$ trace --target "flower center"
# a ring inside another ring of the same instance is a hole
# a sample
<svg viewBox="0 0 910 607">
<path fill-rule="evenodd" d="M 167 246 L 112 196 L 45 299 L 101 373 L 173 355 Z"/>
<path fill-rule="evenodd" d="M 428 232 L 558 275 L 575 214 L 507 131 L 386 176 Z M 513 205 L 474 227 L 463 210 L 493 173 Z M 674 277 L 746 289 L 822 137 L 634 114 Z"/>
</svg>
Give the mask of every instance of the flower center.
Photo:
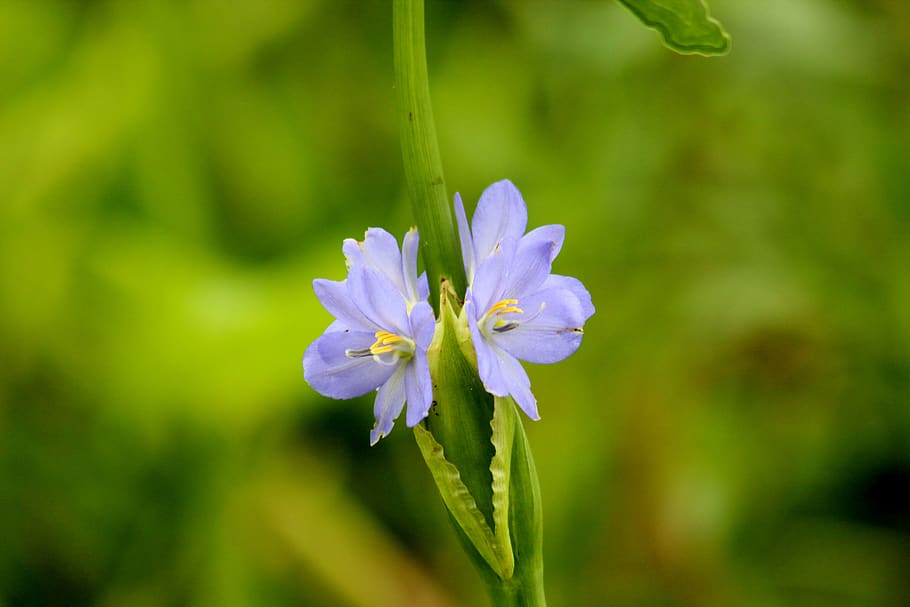
<svg viewBox="0 0 910 607">
<path fill-rule="evenodd" d="M 478 324 L 486 332 L 493 331 L 499 333 L 503 333 L 511 330 L 517 327 L 520 323 L 502 317 L 507 314 L 524 314 L 524 310 L 516 306 L 518 299 L 502 299 L 491 307 L 484 315 Z"/>
<path fill-rule="evenodd" d="M 408 359 L 412 357 L 415 349 L 415 342 L 409 338 L 386 331 L 375 331 L 376 341 L 368 348 L 357 350 L 349 349 L 344 352 L 348 358 L 358 358 L 372 356 L 377 363 L 384 364 L 395 364 L 401 359 Z"/>
</svg>

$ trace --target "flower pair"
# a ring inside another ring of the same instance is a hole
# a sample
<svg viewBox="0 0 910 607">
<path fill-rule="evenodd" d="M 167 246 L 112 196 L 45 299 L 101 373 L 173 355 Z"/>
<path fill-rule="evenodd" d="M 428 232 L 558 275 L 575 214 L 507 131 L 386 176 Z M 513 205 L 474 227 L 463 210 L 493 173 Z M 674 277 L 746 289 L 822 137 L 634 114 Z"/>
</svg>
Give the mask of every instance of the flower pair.
<svg viewBox="0 0 910 607">
<path fill-rule="evenodd" d="M 499 396 L 511 396 L 532 420 L 540 417 L 527 374 L 518 360 L 552 364 L 569 356 L 580 346 L 584 322 L 595 312 L 589 294 L 578 279 L 549 273 L 563 242 L 565 230 L 561 225 L 542 226 L 526 234 L 527 209 L 517 189 L 508 181 L 500 181 L 485 189 L 469 226 L 460 196 L 456 194 L 455 209 L 468 284 L 460 320 L 470 333 L 481 379 L 487 392 Z M 427 415 L 433 399 L 427 356 L 435 325 L 425 275 L 417 276 L 418 233 L 413 227 L 405 236 L 400 253 L 395 238 L 383 229 L 370 228 L 363 242 L 346 239 L 343 248 L 349 271 L 346 281 L 314 280 L 314 290 L 321 303 L 337 319 L 305 352 L 303 362 L 305 379 L 320 393 L 335 398 L 350 398 L 378 389 L 374 410 L 376 422 L 371 434 L 371 445 L 389 433 L 407 401 L 407 426 L 414 426 Z"/>
</svg>

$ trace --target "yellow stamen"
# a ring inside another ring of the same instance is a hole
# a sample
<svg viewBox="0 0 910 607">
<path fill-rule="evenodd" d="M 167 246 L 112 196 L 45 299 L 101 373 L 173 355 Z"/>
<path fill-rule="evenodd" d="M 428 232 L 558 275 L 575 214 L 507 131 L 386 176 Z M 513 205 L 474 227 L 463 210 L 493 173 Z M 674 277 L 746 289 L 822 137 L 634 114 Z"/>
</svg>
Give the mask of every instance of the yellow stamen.
<svg viewBox="0 0 910 607">
<path fill-rule="evenodd" d="M 376 355 L 390 352 L 394 350 L 394 345 L 403 343 L 404 339 L 398 335 L 394 334 L 390 332 L 381 330 L 375 333 L 376 341 L 369 349 L 371 354 Z"/>
<path fill-rule="evenodd" d="M 513 313 L 522 314 L 525 312 L 522 309 L 514 305 L 518 303 L 518 299 L 503 299 L 492 306 L 486 315 Z"/>
</svg>

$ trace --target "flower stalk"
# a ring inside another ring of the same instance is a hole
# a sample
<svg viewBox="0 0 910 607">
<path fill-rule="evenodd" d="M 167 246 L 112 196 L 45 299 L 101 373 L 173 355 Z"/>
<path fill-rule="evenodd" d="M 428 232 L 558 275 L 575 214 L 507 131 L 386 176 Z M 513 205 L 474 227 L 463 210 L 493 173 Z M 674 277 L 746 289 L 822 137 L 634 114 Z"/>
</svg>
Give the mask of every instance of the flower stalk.
<svg viewBox="0 0 910 607">
<path fill-rule="evenodd" d="M 421 251 L 426 268 L 431 302 L 437 314 L 436 333 L 427 352 L 433 384 L 434 407 L 421 425 L 415 426 L 415 437 L 447 508 L 460 542 L 485 582 L 494 607 L 544 607 L 542 548 L 542 521 L 537 477 L 527 440 L 513 399 L 491 396 L 480 380 L 467 326 L 459 320 L 467 285 L 461 246 L 445 184 L 431 105 L 426 61 L 423 0 L 393 0 L 393 39 L 397 108 L 406 181 L 420 232 Z"/>
<path fill-rule="evenodd" d="M 393 36 L 395 81 L 399 127 L 406 182 L 421 235 L 422 253 L 429 279 L 431 304 L 438 313 L 441 279 L 446 278 L 458 293 L 464 293 L 466 282 L 453 218 L 443 173 L 431 103 L 426 60 L 423 0 L 393 0 Z"/>
</svg>

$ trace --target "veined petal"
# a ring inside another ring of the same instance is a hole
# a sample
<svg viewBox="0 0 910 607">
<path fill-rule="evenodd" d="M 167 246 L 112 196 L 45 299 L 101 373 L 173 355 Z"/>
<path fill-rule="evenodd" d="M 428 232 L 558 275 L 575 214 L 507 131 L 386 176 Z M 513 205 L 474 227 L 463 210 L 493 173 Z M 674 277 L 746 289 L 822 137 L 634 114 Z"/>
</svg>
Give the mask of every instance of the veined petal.
<svg viewBox="0 0 910 607">
<path fill-rule="evenodd" d="M 551 274 L 543 284 L 542 290 L 554 288 L 559 288 L 566 289 L 572 292 L 578 300 L 582 308 L 584 320 L 589 319 L 595 312 L 591 296 L 580 280 L 573 277 Z"/>
<path fill-rule="evenodd" d="M 466 301 L 465 308 L 472 340 L 477 358 L 479 376 L 487 392 L 497 396 L 507 396 L 509 392 L 508 385 L 500 370 L 500 368 L 494 348 L 483 336 L 479 329 L 476 319 L 477 314 L 472 301 Z"/>
<path fill-rule="evenodd" d="M 435 330 L 435 320 L 432 308 L 426 301 L 421 301 L 414 305 L 411 311 L 410 316 L 411 336 L 414 340 L 418 349 L 427 349 L 431 343 Z"/>
<path fill-rule="evenodd" d="M 365 234 L 364 240 L 360 242 L 353 239 L 346 239 L 343 244 L 343 250 L 350 270 L 360 266 L 370 267 L 380 272 L 400 290 L 403 295 L 407 294 L 404 276 L 402 272 L 402 256 L 396 239 L 392 234 L 381 228 L 369 228 Z"/>
<path fill-rule="evenodd" d="M 551 224 L 536 228 L 520 238 L 519 245 L 519 250 L 535 245 L 541 242 L 547 242 L 551 243 L 551 254 L 550 261 L 554 261 L 562 247 L 565 237 L 565 226 L 558 224 Z"/>
<path fill-rule="evenodd" d="M 583 334 L 582 329 L 585 319 L 582 307 L 575 295 L 570 290 L 557 288 L 542 291 L 522 299 L 520 303 L 530 319 L 526 322 L 518 322 L 516 327 L 508 331 L 494 334 L 492 338 L 496 345 L 519 359 L 535 363 L 547 364 L 560 361 L 574 353 L 581 344 Z"/>
<path fill-rule="evenodd" d="M 354 331 L 341 331 L 323 334 L 308 347 L 303 358 L 304 378 L 319 393 L 332 398 L 345 399 L 362 395 L 374 390 L 386 381 L 395 370 L 395 366 L 382 365 L 375 362 L 372 357 L 349 358 L 346 354 L 346 350 L 359 350 L 369 348 L 375 339 L 373 333 Z"/>
<path fill-rule="evenodd" d="M 378 391 L 374 404 L 374 413 L 376 421 L 370 435 L 371 445 L 375 445 L 379 440 L 391 432 L 395 421 L 402 411 L 406 398 L 404 377 L 406 365 L 401 363 Z"/>
<path fill-rule="evenodd" d="M 491 185 L 482 193 L 472 219 L 472 234 L 474 247 L 475 263 L 478 264 L 495 250 L 498 243 L 504 238 L 509 237 L 517 239 L 524 234 L 527 224 L 527 209 L 520 193 L 510 181 L 502 180 Z"/>
<path fill-rule="evenodd" d="M 382 329 L 400 335 L 409 336 L 410 330 L 406 303 L 402 294 L 385 275 L 368 266 L 352 268 L 348 278 L 348 287 L 354 303 L 365 317 Z"/>
<path fill-rule="evenodd" d="M 482 315 L 502 297 L 506 283 L 506 279 L 516 245 L 515 239 L 509 238 L 501 242 L 500 250 L 482 260 L 479 264 L 472 283 L 466 295 L 466 300 L 471 299 L 475 304 L 475 310 L 478 315 Z"/>
<path fill-rule="evenodd" d="M 524 294 L 533 292 L 539 289 L 549 274 L 551 266 L 552 253 L 555 243 L 548 240 L 540 240 L 530 243 L 526 246 L 519 245 L 514 257 L 510 260 L 502 291 L 507 296 L 521 299 Z M 522 300 L 518 304 L 523 305 Z"/>
<path fill-rule="evenodd" d="M 460 194 L 456 192 L 454 205 L 456 218 L 459 234 L 464 266 L 469 284 L 473 281 L 474 273 L 476 269 L 475 264 L 474 249 L 474 245 L 462 200 Z"/>
<path fill-rule="evenodd" d="M 417 349 L 412 360 L 405 365 L 405 388 L 407 403 L 407 415 L 406 422 L 408 427 L 412 427 L 426 417 L 432 404 L 433 397 L 432 390 L 432 382 L 429 370 L 426 352 L 424 349 Z"/>
<path fill-rule="evenodd" d="M 519 362 L 510 354 L 484 338 L 477 324 L 474 311 L 468 309 L 467 318 L 478 363 L 478 373 L 486 391 L 496 396 L 506 396 L 511 395 L 519 405 L 531 419 L 535 420 L 539 419 L 536 400 L 530 390 L 530 380 Z M 471 306 L 472 302 L 466 302 L 465 307 Z"/>
<path fill-rule="evenodd" d="M 530 389 L 530 381 L 524 369 L 517 359 L 508 353 L 494 346 L 493 349 L 497 357 L 501 373 L 507 383 L 509 393 L 531 420 L 540 420 L 536 399 Z"/>
<path fill-rule="evenodd" d="M 314 279 L 313 284 L 314 292 L 324 308 L 349 329 L 375 331 L 379 328 L 363 315 L 354 303 L 349 292 L 347 281 L 334 281 L 323 279 Z"/>
<path fill-rule="evenodd" d="M 412 227 L 406 234 L 402 242 L 401 265 L 401 270 L 404 281 L 404 294 L 410 302 L 414 303 L 420 300 L 417 270 L 417 262 L 419 246 L 419 234 L 416 227 Z"/>
</svg>

